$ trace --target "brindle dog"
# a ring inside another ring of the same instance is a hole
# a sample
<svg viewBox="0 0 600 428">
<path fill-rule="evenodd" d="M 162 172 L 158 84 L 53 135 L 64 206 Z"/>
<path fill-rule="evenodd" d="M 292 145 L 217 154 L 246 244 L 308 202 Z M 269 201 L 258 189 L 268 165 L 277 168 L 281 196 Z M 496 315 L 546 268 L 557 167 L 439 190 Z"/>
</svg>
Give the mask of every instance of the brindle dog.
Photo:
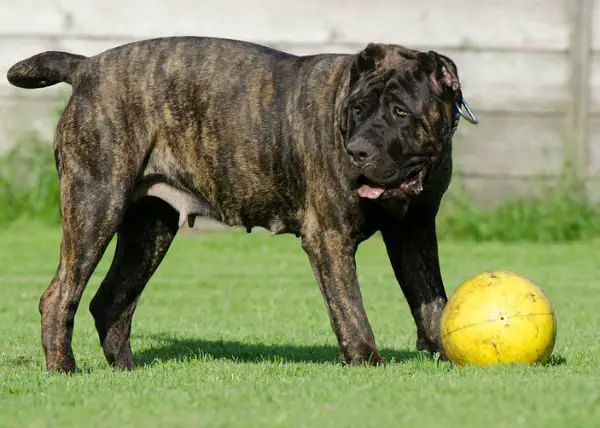
<svg viewBox="0 0 600 428">
<path fill-rule="evenodd" d="M 119 237 L 112 265 L 90 305 L 105 357 L 111 365 L 125 369 L 134 367 L 130 341 L 132 317 L 141 292 L 168 250 L 179 228 L 199 216 L 209 216 L 231 226 L 263 227 L 275 234 L 292 233 L 300 237 L 325 301 L 344 363 L 382 363 L 364 307 L 356 274 L 355 253 L 359 244 L 380 230 L 396 276 L 411 309 L 418 330 L 417 349 L 441 353 L 440 314 L 447 300 L 440 272 L 435 220 L 440 202 L 451 180 L 451 141 L 463 103 L 456 66 L 449 58 L 434 52 L 420 52 L 395 45 L 371 43 L 358 54 L 329 54 L 298 56 L 247 42 L 212 38 L 180 37 L 146 40 L 124 45 L 91 57 L 53 51 L 42 53 L 17 63 L 8 71 L 8 81 L 21 88 L 40 88 L 66 81 L 74 89 L 56 128 L 54 147 L 60 184 L 60 209 L 64 228 L 58 270 L 40 300 L 42 342 L 48 371 L 73 372 L 76 366 L 71 344 L 75 315 L 86 284 L 114 234 Z"/>
</svg>

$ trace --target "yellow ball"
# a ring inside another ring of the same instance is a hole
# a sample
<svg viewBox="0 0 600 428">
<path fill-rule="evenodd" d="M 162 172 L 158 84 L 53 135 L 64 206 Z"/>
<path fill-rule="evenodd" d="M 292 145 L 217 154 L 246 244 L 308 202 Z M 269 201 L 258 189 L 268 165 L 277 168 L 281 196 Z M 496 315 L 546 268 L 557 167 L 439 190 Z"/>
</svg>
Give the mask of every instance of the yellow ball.
<svg viewBox="0 0 600 428">
<path fill-rule="evenodd" d="M 442 337 L 442 344 L 450 361 L 457 365 L 472 365 L 487 366 L 499 364 L 516 363 L 529 364 L 546 362 L 552 353 L 556 338 L 556 318 L 551 303 L 538 287 L 526 278 L 510 272 L 500 271 L 480 273 L 461 284 L 450 298 L 443 312 L 441 321 Z"/>
</svg>

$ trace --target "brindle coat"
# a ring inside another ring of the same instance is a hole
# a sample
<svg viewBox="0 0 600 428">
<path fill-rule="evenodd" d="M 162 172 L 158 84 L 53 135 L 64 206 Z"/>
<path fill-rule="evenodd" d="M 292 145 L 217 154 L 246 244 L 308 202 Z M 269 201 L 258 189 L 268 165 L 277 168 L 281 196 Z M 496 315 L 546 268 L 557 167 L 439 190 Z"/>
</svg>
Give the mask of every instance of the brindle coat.
<svg viewBox="0 0 600 428">
<path fill-rule="evenodd" d="M 58 270 L 40 300 L 42 342 L 48 371 L 72 372 L 76 367 L 71 345 L 74 319 L 84 288 L 113 235 L 119 236 L 113 262 L 90 306 L 108 363 L 127 370 L 133 367 L 130 339 L 132 317 L 140 294 L 167 251 L 179 228 L 198 214 L 250 229 L 258 225 L 276 233 L 293 233 L 300 237 L 324 298 L 345 363 L 382 363 L 363 304 L 356 273 L 355 254 L 358 244 L 380 230 L 394 270 L 417 324 L 418 349 L 441 352 L 440 315 L 447 299 L 439 268 L 435 216 L 451 176 L 451 139 L 457 120 L 452 104 L 461 98 L 456 68 L 450 59 L 434 52 L 422 53 L 394 45 L 372 44 L 356 55 L 340 54 L 297 56 L 246 42 L 209 38 L 182 37 L 147 40 L 124 45 L 89 58 L 62 52 L 46 52 L 17 63 L 8 71 L 8 80 L 18 87 L 37 88 L 67 81 L 74 89 L 56 128 L 54 147 L 59 177 L 63 231 Z"/>
</svg>

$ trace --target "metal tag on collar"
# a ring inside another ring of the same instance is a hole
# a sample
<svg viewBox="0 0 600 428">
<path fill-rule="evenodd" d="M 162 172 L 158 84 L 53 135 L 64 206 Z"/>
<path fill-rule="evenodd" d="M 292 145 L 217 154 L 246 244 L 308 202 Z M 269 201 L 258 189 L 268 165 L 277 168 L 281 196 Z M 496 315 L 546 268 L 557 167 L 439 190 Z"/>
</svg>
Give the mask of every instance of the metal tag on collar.
<svg viewBox="0 0 600 428">
<path fill-rule="evenodd" d="M 479 122 L 477 118 L 473 112 L 470 108 L 467 102 L 463 96 L 460 102 L 455 102 L 454 105 L 457 113 L 464 118 L 469 122 L 473 124 L 478 124 Z M 467 112 L 463 111 L 463 106 L 466 111 Z"/>
</svg>

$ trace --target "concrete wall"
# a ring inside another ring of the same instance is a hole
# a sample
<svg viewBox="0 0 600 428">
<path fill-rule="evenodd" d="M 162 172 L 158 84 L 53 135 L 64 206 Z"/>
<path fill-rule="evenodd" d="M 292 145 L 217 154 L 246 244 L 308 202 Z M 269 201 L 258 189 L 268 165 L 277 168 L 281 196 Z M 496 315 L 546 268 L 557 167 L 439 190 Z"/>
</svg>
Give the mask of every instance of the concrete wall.
<svg viewBox="0 0 600 428">
<path fill-rule="evenodd" d="M 60 0 L 51 2 L 39 0 L 0 0 L 0 70 L 3 75 L 14 62 L 46 49 L 60 49 L 91 55 L 119 44 L 143 38 L 173 35 L 207 35 L 251 40 L 298 53 L 359 51 L 368 41 L 394 42 L 421 49 L 436 49 L 456 60 L 466 96 L 481 122 L 477 128 L 462 122 L 455 140 L 457 170 L 471 193 L 484 203 L 492 203 L 530 190 L 533 177 L 555 180 L 566 158 L 572 159 L 589 179 L 590 193 L 600 193 L 600 166 L 600 6 L 594 5 L 594 0 L 425 0 L 418 2 L 411 0 L 249 0 L 205 0 L 199 1 L 165 0 Z M 68 94 L 67 86 L 28 91 L 11 88 L 3 77 L 0 81 L 0 148 L 6 149 L 32 129 L 51 140 L 55 118 L 48 112 L 57 104 L 61 93 Z"/>
</svg>

